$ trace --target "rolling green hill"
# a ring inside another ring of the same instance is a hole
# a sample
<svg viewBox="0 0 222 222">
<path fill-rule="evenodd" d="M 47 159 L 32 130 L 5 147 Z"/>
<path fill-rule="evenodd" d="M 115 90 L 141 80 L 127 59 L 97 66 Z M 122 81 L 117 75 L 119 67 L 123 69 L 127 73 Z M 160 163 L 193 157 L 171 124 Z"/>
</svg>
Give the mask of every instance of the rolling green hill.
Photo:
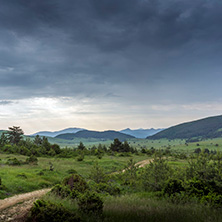
<svg viewBox="0 0 222 222">
<path fill-rule="evenodd" d="M 222 137 L 222 115 L 218 116 L 210 117 L 194 121 L 181 124 L 171 127 L 160 132 L 152 136 L 146 137 L 149 139 L 160 139 L 164 138 L 171 139 L 192 139 L 190 138 L 202 139 L 217 138 Z"/>
<path fill-rule="evenodd" d="M 123 141 L 124 140 L 128 139 L 135 138 L 135 137 L 122 133 L 115 131 L 106 131 L 102 132 L 94 131 L 83 130 L 76 133 L 73 133 L 61 134 L 55 137 L 56 138 L 69 140 L 73 140 L 75 138 L 94 138 L 99 139 L 112 140 L 116 138 Z"/>
</svg>

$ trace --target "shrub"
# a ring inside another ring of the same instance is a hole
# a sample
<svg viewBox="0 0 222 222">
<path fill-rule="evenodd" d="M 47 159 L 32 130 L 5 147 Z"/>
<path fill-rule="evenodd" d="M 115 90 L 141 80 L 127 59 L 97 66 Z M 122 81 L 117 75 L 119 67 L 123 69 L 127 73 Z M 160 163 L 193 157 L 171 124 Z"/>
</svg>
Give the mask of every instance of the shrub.
<svg viewBox="0 0 222 222">
<path fill-rule="evenodd" d="M 91 169 L 90 176 L 89 174 L 90 179 L 91 179 L 97 183 L 102 183 L 107 182 L 107 178 L 108 179 L 106 174 L 104 172 L 103 168 L 100 166 L 99 166 L 98 162 L 96 162 Z"/>
<path fill-rule="evenodd" d="M 20 161 L 16 158 L 9 158 L 6 163 L 6 164 L 11 165 L 16 165 L 14 166 L 18 165 L 21 165 L 21 161 Z"/>
<path fill-rule="evenodd" d="M 81 193 L 85 192 L 87 190 L 88 186 L 86 182 L 83 177 L 77 174 L 73 174 L 73 175 L 67 177 L 63 180 L 62 185 L 66 186 L 70 186 L 69 187 L 72 192 L 73 190 L 77 191 Z"/>
<path fill-rule="evenodd" d="M 97 183 L 99 184 L 95 184 L 94 187 L 95 191 L 99 193 L 108 193 L 110 195 L 119 195 L 121 192 L 120 187 L 115 184 L 111 183 Z"/>
<path fill-rule="evenodd" d="M 81 221 L 80 217 L 76 214 L 77 213 L 71 212 L 66 209 L 60 204 L 54 204 L 48 201 L 40 200 L 36 200 L 38 201 L 34 202 L 34 206 L 31 209 L 31 213 L 29 219 L 28 217 L 28 221 L 33 222 L 43 222 L 47 221 L 54 222 L 77 222 Z"/>
<path fill-rule="evenodd" d="M 211 206 L 215 208 L 221 208 L 222 206 L 222 195 L 218 195 L 215 193 L 210 193 L 207 195 L 202 197 L 201 200 L 202 203 L 206 203 L 208 204 L 209 202 L 210 206 Z"/>
<path fill-rule="evenodd" d="M 96 193 L 87 191 L 78 198 L 78 201 L 79 211 L 83 213 L 88 214 L 98 215 L 98 216 L 102 215 L 103 209 L 103 202 L 100 197 Z"/>
<path fill-rule="evenodd" d="M 67 186 L 65 186 L 58 184 L 54 186 L 51 190 L 52 193 L 56 195 L 61 197 L 62 198 L 63 198 L 67 197 L 71 195 L 71 189 Z"/>
<path fill-rule="evenodd" d="M 145 190 L 152 191 L 160 191 L 163 189 L 166 182 L 171 174 L 171 169 L 168 164 L 166 159 L 163 159 L 160 155 L 156 153 L 154 158 L 152 162 L 145 168 L 142 174 L 142 182 L 145 189 Z"/>
<path fill-rule="evenodd" d="M 37 165 L 38 160 L 36 156 L 32 155 L 26 159 L 26 163 L 31 164 Z"/>
<path fill-rule="evenodd" d="M 175 193 L 180 193 L 184 191 L 185 191 L 185 190 L 182 184 L 182 181 L 175 179 L 170 179 L 166 184 L 163 190 L 163 194 L 166 194 L 170 196 L 177 194 Z"/>
</svg>

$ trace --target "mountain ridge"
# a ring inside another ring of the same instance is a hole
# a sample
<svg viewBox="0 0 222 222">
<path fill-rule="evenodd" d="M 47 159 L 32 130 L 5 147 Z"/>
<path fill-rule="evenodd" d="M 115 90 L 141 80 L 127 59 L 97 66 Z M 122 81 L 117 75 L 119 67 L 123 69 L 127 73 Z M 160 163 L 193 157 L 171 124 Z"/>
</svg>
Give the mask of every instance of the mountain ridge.
<svg viewBox="0 0 222 222">
<path fill-rule="evenodd" d="M 116 131 L 113 130 L 103 131 L 102 132 L 98 131 L 83 130 L 75 133 L 69 133 L 57 135 L 55 138 L 70 140 L 72 140 L 75 138 L 89 138 L 104 139 L 108 139 L 112 140 L 116 138 L 120 139 L 118 140 L 123 140 L 135 138 L 135 137 Z"/>
<path fill-rule="evenodd" d="M 189 139 L 193 138 L 206 139 L 221 137 L 222 137 L 222 115 L 218 115 L 220 116 L 213 116 L 200 119 L 192 121 L 179 124 L 168 128 L 152 136 L 148 136 L 147 139 L 160 139 L 164 138 L 171 139 Z"/>
</svg>

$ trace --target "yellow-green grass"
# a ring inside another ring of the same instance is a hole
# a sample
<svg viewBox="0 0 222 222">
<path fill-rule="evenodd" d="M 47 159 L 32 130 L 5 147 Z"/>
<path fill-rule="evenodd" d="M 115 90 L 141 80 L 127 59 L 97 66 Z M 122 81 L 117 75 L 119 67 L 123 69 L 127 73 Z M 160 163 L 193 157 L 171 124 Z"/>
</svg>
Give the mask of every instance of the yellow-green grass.
<svg viewBox="0 0 222 222">
<path fill-rule="evenodd" d="M 27 157 L 19 155 L 0 154 L 0 176 L 2 180 L 2 184 L 6 186 L 7 190 L 7 195 L 9 196 L 14 194 L 23 193 L 47 187 L 50 187 L 62 181 L 62 179 L 68 175 L 68 170 L 73 169 L 77 171 L 80 174 L 87 178 L 93 165 L 96 161 L 103 167 L 105 172 L 110 173 L 114 171 L 119 171 L 123 169 L 126 165 L 130 157 L 109 156 L 105 155 L 102 159 L 99 159 L 94 156 L 85 156 L 84 161 L 78 161 L 73 158 L 50 158 L 42 157 L 38 158 L 38 165 L 30 165 L 10 166 L 6 165 L 7 158 L 13 158 L 15 157 L 19 160 L 25 161 Z M 138 162 L 149 158 L 145 155 L 135 155 L 131 157 L 136 161 L 134 162 Z M 48 163 L 52 163 L 54 170 L 50 172 L 50 164 Z"/>
</svg>

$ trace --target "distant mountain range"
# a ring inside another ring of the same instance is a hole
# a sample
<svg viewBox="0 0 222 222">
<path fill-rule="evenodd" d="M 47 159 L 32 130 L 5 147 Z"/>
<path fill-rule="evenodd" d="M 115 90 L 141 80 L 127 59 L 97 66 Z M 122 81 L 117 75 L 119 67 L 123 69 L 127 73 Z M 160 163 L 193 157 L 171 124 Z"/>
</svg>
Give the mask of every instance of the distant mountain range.
<svg viewBox="0 0 222 222">
<path fill-rule="evenodd" d="M 37 136 L 35 135 L 50 137 L 56 137 L 57 135 L 69 133 L 75 133 L 82 130 L 86 130 L 82 128 L 68 128 L 58 131 L 52 131 L 54 132 L 48 131 L 41 131 L 33 134 L 30 136 Z"/>
<path fill-rule="evenodd" d="M 111 131 L 113 130 L 101 132 L 99 132 L 104 134 L 102 135 L 107 135 L 103 133 L 106 132 L 118 132 L 120 133 L 129 135 L 136 138 L 146 138 L 147 136 L 154 135 L 154 134 L 159 132 L 164 129 L 152 129 L 154 128 L 148 129 L 137 129 L 133 130 L 128 128 L 120 131 Z M 54 137 L 61 138 L 56 136 L 66 134 L 74 134 L 80 131 L 96 132 L 98 133 L 98 131 L 91 131 L 81 128 L 68 128 L 58 131 L 50 132 L 52 131 L 41 131 L 31 135 L 32 136 L 38 135 L 41 136 Z M 68 137 L 70 138 L 74 135 L 68 135 L 65 137 L 69 138 Z M 94 135 L 93 133 L 90 135 Z M 98 135 L 101 136 L 102 134 Z M 86 132 L 84 133 L 88 134 Z M 80 134 L 83 135 L 83 133 Z M 118 134 L 119 136 L 121 135 L 119 134 Z M 84 136 L 83 138 L 85 138 Z M 77 135 L 78 137 L 78 134 Z"/>
<path fill-rule="evenodd" d="M 136 138 L 132 136 L 122 133 L 115 131 L 110 131 L 112 130 L 100 132 L 96 131 L 83 130 L 75 133 L 69 133 L 57 135 L 55 138 L 70 140 L 72 140 L 76 138 L 90 138 L 101 139 L 112 140 L 116 138 L 117 138 L 122 141 L 128 139 Z"/>
<path fill-rule="evenodd" d="M 137 129 L 133 130 L 129 128 L 128 128 L 120 131 L 119 132 L 127 134 L 133 136 L 137 138 L 146 138 L 147 136 L 151 136 L 165 129 L 153 129 L 155 128 L 147 129 Z"/>
<path fill-rule="evenodd" d="M 184 123 L 174 126 L 173 126 L 158 133 L 152 136 L 146 137 L 149 139 L 160 139 L 164 138 L 171 139 L 189 139 L 193 138 L 202 139 L 215 138 L 222 137 L 222 115 L 218 116 L 215 116 L 202 119 L 194 121 Z"/>
</svg>

